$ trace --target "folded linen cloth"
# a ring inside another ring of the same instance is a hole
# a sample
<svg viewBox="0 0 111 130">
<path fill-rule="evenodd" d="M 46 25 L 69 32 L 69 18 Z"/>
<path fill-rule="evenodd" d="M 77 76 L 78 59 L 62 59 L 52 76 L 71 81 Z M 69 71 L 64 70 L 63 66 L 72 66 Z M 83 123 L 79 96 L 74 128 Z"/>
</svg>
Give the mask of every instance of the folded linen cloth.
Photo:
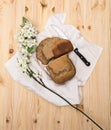
<svg viewBox="0 0 111 130">
<path fill-rule="evenodd" d="M 36 58 L 36 56 L 35 52 L 31 58 L 31 63 L 30 67 L 36 72 L 39 70 L 42 74 L 42 79 L 46 86 L 48 87 L 62 96 L 70 102 L 70 103 L 75 104 L 79 104 L 81 101 L 82 97 L 80 85 L 81 86 L 85 85 L 86 82 L 94 68 L 99 58 L 102 51 L 102 48 L 94 44 L 89 43 L 80 33 L 74 26 L 70 25 L 64 25 L 65 17 L 66 19 L 66 14 L 54 14 L 49 18 L 47 23 L 43 31 L 37 35 L 38 44 L 39 42 L 48 37 L 58 36 L 57 32 L 52 28 L 52 25 L 55 25 L 62 30 L 62 31 L 72 43 L 74 47 L 76 46 L 79 50 L 81 54 L 83 54 L 88 61 L 90 61 L 91 65 L 88 67 L 84 64 L 78 56 L 73 52 L 69 53 L 69 56 L 76 68 L 76 75 L 69 81 L 62 85 L 59 85 L 52 81 L 50 77 L 47 74 L 43 66 L 38 62 Z M 13 78 L 15 80 L 27 88 L 33 91 L 48 101 L 56 105 L 61 106 L 68 105 L 65 101 L 45 88 L 39 84 L 33 79 L 31 78 L 27 75 L 23 73 L 22 72 L 16 65 L 17 59 L 18 56 L 19 58 L 19 52 L 17 52 L 5 65 L 5 66 L 10 74 Z"/>
</svg>

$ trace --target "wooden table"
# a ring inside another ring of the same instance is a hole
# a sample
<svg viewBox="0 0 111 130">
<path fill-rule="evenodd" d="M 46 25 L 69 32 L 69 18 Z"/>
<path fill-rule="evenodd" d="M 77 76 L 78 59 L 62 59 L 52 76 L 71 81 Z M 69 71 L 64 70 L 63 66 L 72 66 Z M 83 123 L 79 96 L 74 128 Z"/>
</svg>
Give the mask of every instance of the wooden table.
<svg viewBox="0 0 111 130">
<path fill-rule="evenodd" d="M 111 88 L 110 90 L 111 82 L 111 43 L 110 25 L 111 19 L 110 15 L 111 9 L 110 10 L 111 5 L 110 0 L 0 0 L 0 130 L 99 130 L 93 123 L 86 118 L 79 112 L 73 109 L 69 106 L 65 107 L 57 107 L 31 92 L 13 80 L 7 71 L 4 67 L 4 64 L 16 53 L 17 49 L 17 43 L 14 39 L 15 33 L 19 30 L 21 22 L 23 15 L 30 19 L 34 25 L 38 28 L 38 30 L 42 31 L 47 20 L 49 16 L 55 13 L 65 12 L 67 15 L 66 23 L 72 24 L 79 29 L 82 35 L 89 41 L 103 47 L 103 52 L 98 62 L 86 84 L 82 89 L 83 93 L 83 99 L 82 103 L 78 106 L 104 128 L 104 130 L 111 130 L 110 101 Z"/>
</svg>

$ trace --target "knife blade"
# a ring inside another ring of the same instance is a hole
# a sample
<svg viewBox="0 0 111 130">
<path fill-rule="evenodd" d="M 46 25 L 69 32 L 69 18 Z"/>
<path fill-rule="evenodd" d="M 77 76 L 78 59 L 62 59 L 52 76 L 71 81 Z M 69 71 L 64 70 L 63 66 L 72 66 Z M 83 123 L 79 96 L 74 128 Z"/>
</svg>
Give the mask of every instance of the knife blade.
<svg viewBox="0 0 111 130">
<path fill-rule="evenodd" d="M 86 66 L 90 66 L 91 63 L 80 53 L 78 48 L 76 48 L 78 47 L 74 48 L 74 50 L 73 50 L 76 54 L 83 62 Z M 67 39 L 68 40 L 67 36 L 55 25 L 51 25 L 52 27 L 56 32 L 60 38 Z"/>
</svg>

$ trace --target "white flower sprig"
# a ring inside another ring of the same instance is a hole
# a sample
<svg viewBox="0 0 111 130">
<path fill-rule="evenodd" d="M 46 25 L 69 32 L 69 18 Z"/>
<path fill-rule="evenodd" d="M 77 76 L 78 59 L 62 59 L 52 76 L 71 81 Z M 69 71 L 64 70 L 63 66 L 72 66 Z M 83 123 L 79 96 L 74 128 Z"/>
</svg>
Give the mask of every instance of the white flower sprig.
<svg viewBox="0 0 111 130">
<path fill-rule="evenodd" d="M 37 40 L 36 35 L 37 37 L 38 32 L 34 26 L 24 17 L 23 18 L 23 22 L 21 26 L 21 30 L 17 33 L 16 38 L 19 43 L 19 51 L 21 56 L 18 58 L 17 59 L 17 65 L 21 68 L 23 72 L 27 72 L 27 70 L 29 66 L 30 62 L 30 58 L 35 50 L 37 44 Z"/>
<path fill-rule="evenodd" d="M 46 85 L 43 82 L 41 77 L 42 77 L 41 71 L 40 73 L 38 69 L 38 72 L 36 73 L 31 69 L 29 65 L 30 65 L 31 61 L 30 63 L 30 59 L 32 55 L 35 51 L 37 44 L 37 36 L 38 32 L 36 28 L 24 17 L 23 18 L 22 24 L 21 26 L 21 30 L 17 33 L 16 38 L 19 44 L 19 52 L 20 56 L 17 59 L 17 66 L 21 69 L 23 73 L 25 73 L 31 77 L 36 81 L 43 86 L 44 85 Z"/>
</svg>

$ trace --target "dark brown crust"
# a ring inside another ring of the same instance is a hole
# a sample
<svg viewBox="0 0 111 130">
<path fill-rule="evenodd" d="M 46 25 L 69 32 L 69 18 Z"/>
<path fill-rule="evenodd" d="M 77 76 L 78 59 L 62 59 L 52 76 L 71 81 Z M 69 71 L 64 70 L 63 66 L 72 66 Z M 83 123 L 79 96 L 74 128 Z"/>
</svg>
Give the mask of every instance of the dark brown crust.
<svg viewBox="0 0 111 130">
<path fill-rule="evenodd" d="M 73 47 L 70 41 L 65 39 L 61 39 L 57 41 L 54 45 L 52 50 L 54 55 L 54 57 L 58 57 L 62 55 L 66 54 L 73 50 Z"/>
</svg>

